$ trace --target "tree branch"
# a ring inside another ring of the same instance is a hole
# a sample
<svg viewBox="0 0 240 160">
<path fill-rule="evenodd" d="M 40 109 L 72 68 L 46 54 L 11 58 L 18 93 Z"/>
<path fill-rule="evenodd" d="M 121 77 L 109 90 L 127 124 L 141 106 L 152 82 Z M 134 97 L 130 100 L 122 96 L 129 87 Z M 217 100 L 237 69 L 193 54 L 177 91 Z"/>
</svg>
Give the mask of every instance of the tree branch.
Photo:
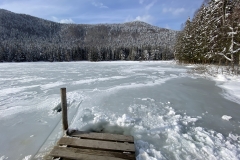
<svg viewBox="0 0 240 160">
<path fill-rule="evenodd" d="M 229 61 L 231 61 L 233 60 L 228 57 L 223 53 L 217 53 L 218 55 L 222 55 L 223 57 Z"/>
</svg>

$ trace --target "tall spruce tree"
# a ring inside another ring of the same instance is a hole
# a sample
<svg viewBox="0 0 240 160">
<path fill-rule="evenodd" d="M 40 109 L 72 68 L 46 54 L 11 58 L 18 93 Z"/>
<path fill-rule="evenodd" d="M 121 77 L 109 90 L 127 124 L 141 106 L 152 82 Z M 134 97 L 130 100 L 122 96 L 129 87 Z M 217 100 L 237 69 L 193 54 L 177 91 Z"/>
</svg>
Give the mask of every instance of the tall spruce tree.
<svg viewBox="0 0 240 160">
<path fill-rule="evenodd" d="M 184 29 L 178 34 L 177 41 L 175 47 L 175 55 L 177 59 L 181 62 L 189 63 L 211 63 L 230 62 L 234 68 L 234 64 L 239 63 L 240 41 L 240 28 L 240 0 L 210 0 L 202 5 L 195 14 L 192 20 L 188 19 L 185 24 Z"/>
</svg>

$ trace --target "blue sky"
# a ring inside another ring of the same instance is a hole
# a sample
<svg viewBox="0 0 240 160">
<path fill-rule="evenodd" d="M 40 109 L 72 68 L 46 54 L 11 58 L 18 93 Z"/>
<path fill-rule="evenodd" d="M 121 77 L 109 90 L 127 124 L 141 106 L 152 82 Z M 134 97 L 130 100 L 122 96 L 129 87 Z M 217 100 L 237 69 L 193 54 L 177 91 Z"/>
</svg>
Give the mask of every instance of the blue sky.
<svg viewBox="0 0 240 160">
<path fill-rule="evenodd" d="M 185 22 L 189 16 L 192 17 L 197 8 L 201 6 L 203 0 L 0 0 L 0 8 L 9 10 L 13 12 L 27 14 L 41 18 L 58 22 L 65 23 L 89 24 L 104 23 L 122 23 L 137 20 L 143 21 L 156 26 L 177 30 L 181 30 L 181 24 Z"/>
</svg>

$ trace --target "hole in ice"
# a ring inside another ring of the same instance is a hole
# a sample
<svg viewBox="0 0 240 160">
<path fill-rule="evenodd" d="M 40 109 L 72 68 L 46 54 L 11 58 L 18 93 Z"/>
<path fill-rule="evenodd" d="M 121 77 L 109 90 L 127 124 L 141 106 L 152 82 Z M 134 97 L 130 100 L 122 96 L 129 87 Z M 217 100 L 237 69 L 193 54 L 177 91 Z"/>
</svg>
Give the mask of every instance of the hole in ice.
<svg viewBox="0 0 240 160">
<path fill-rule="evenodd" d="M 62 111 L 61 104 L 62 103 L 58 103 L 52 110 L 54 111 L 52 112 L 61 112 Z M 71 104 L 67 103 L 68 108 Z"/>
<path fill-rule="evenodd" d="M 56 112 L 61 112 L 62 111 L 61 104 L 60 102 L 56 107 L 53 108 L 53 111 Z"/>
</svg>

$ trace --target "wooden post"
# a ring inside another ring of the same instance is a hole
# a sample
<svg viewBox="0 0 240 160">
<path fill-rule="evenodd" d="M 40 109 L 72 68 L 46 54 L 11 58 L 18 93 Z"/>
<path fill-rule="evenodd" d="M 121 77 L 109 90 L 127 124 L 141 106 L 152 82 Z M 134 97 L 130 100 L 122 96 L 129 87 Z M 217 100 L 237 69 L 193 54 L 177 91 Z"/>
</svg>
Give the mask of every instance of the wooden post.
<svg viewBox="0 0 240 160">
<path fill-rule="evenodd" d="M 61 95 L 61 101 L 62 115 L 62 121 L 63 129 L 64 131 L 68 129 L 68 124 L 67 111 L 67 107 L 66 92 L 66 88 L 62 88 L 60 89 Z"/>
</svg>

